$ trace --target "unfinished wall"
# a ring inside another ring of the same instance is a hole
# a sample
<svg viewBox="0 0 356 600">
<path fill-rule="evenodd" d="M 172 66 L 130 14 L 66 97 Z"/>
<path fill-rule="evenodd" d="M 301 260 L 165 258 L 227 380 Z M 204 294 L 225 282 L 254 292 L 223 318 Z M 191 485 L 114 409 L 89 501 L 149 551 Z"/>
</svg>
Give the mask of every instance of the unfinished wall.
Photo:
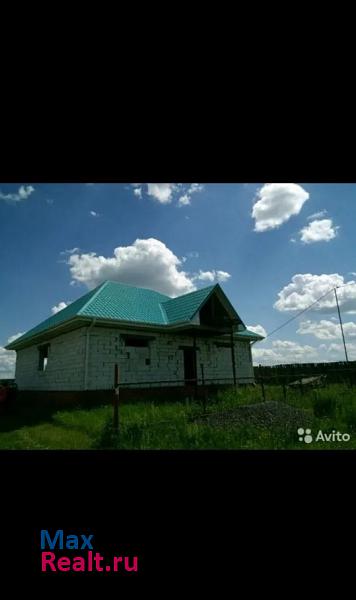
<svg viewBox="0 0 356 600">
<path fill-rule="evenodd" d="M 192 339 L 182 336 L 171 336 L 167 334 L 153 334 L 155 339 L 150 342 L 148 348 L 140 348 L 125 346 L 120 333 L 127 333 L 134 336 L 134 331 L 100 328 L 94 328 L 90 335 L 90 342 L 88 366 L 88 389 L 108 389 L 112 387 L 114 382 L 114 367 L 117 362 L 120 367 L 120 382 L 125 383 L 165 381 L 174 383 L 179 378 L 183 379 L 183 352 L 178 350 L 179 345 L 191 345 Z M 137 336 L 143 333 L 137 332 Z M 146 364 L 147 360 L 151 364 Z"/>
<path fill-rule="evenodd" d="M 114 369 L 116 362 L 120 367 L 120 383 L 141 383 L 144 388 L 146 382 L 162 381 L 170 385 L 177 385 L 177 379 L 184 385 L 184 363 L 183 352 L 180 346 L 193 346 L 192 336 L 154 333 L 148 348 L 142 348 L 126 346 L 120 333 L 134 335 L 132 330 L 119 330 L 114 328 L 94 327 L 89 333 L 89 342 L 87 384 L 85 389 L 85 362 L 87 328 L 84 327 L 51 339 L 46 371 L 38 370 L 38 345 L 17 351 L 16 380 L 19 390 L 67 391 L 94 390 L 103 390 L 112 389 L 114 382 Z M 232 383 L 233 379 L 231 352 L 230 347 L 220 347 L 215 344 L 222 342 L 215 338 L 197 338 L 197 365 L 199 382 L 201 382 L 201 364 L 204 364 L 204 377 L 207 383 Z M 235 345 L 235 353 L 236 375 L 241 383 L 253 381 L 253 368 L 250 356 L 249 342 L 237 341 Z"/>
<path fill-rule="evenodd" d="M 84 383 L 85 329 L 81 328 L 54 338 L 50 341 L 47 366 L 45 372 L 38 369 L 39 358 L 38 345 L 34 345 L 17 351 L 16 370 L 16 381 L 19 390 L 42 390 L 46 391 L 55 390 L 82 390 Z"/>
<path fill-rule="evenodd" d="M 183 352 L 179 346 L 192 346 L 192 337 L 188 336 L 157 333 L 152 334 L 154 338 L 149 344 L 149 348 L 126 347 L 120 333 L 134 335 L 133 331 L 94 327 L 90 334 L 90 339 L 88 361 L 88 389 L 109 389 L 113 387 L 114 381 L 114 367 L 117 362 L 120 367 L 120 383 L 142 383 L 143 388 L 146 382 L 163 381 L 176 386 L 176 380 L 182 380 L 183 386 L 184 372 Z M 233 379 L 231 349 L 216 346 L 216 339 L 210 338 L 197 338 L 197 357 L 198 377 L 201 378 L 200 364 L 204 365 L 204 378 L 223 383 L 231 383 Z M 253 368 L 250 356 L 249 342 L 237 341 L 235 345 L 235 353 L 236 375 L 243 382 L 253 381 Z"/>
<path fill-rule="evenodd" d="M 219 346 L 220 342 L 216 339 L 209 339 L 203 338 L 202 343 L 197 343 L 201 350 L 197 353 L 198 373 L 200 376 L 200 363 L 204 364 L 204 374 L 206 379 L 212 379 L 217 382 L 221 379 L 221 383 L 227 383 L 232 382 L 233 378 L 231 347 L 223 347 Z M 240 383 L 248 382 L 254 379 L 253 367 L 250 356 L 250 349 L 248 341 L 235 341 L 235 360 L 236 376 Z"/>
</svg>

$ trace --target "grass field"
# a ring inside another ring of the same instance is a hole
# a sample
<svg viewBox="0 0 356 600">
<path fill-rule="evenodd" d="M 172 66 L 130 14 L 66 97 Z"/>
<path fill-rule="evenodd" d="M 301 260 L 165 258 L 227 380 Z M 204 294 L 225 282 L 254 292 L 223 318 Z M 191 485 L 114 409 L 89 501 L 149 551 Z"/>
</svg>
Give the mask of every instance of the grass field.
<svg viewBox="0 0 356 600">
<path fill-rule="evenodd" d="M 299 390 L 289 391 L 285 404 L 281 387 L 275 386 L 266 386 L 266 403 L 262 403 L 260 387 L 220 392 L 215 399 L 209 399 L 205 417 L 201 418 L 203 411 L 201 404 L 192 402 L 148 403 L 141 401 L 122 404 L 120 411 L 120 434 L 117 438 L 111 430 L 112 406 L 104 406 L 87 409 L 81 408 L 53 411 L 36 408 L 18 408 L 0 416 L 0 449 L 104 449 L 108 448 L 127 449 L 316 449 L 343 449 L 356 448 L 356 387 L 352 388 L 345 385 L 335 384 L 322 389 L 314 390 L 301 394 Z M 350 441 L 314 441 L 319 429 L 330 435 L 333 431 L 350 434 Z M 299 426 L 310 427 L 314 442 L 308 444 L 299 441 L 297 430 Z M 241 421 L 231 418 L 242 407 L 249 407 L 248 418 Z M 285 417 L 282 409 L 299 409 L 292 423 Z M 267 420 L 262 415 L 264 408 L 270 407 Z"/>
</svg>

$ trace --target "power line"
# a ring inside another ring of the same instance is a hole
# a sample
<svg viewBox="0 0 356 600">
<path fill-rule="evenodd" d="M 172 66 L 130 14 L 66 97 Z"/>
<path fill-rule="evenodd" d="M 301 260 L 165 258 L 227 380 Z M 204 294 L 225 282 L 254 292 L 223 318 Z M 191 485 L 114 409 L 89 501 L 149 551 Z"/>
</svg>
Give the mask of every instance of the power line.
<svg viewBox="0 0 356 600">
<path fill-rule="evenodd" d="M 337 286 L 334 287 L 337 289 L 342 288 L 349 285 L 355 285 L 356 283 L 355 281 L 350 281 L 352 282 L 349 282 L 345 284 Z"/>
<path fill-rule="evenodd" d="M 319 298 L 297 314 L 292 317 L 284 323 L 266 335 L 265 339 L 266 339 L 281 329 L 304 313 L 308 311 L 311 307 L 318 303 L 319 301 L 330 293 L 335 289 L 331 288 L 330 290 L 321 296 Z"/>
<path fill-rule="evenodd" d="M 322 299 L 335 290 L 346 286 L 352 284 L 356 285 L 356 282 L 350 282 L 339 286 L 335 286 L 321 296 L 307 307 L 289 319 L 284 323 L 266 335 L 265 339 L 266 339 L 296 319 L 301 315 L 306 312 L 312 307 L 316 304 Z"/>
</svg>

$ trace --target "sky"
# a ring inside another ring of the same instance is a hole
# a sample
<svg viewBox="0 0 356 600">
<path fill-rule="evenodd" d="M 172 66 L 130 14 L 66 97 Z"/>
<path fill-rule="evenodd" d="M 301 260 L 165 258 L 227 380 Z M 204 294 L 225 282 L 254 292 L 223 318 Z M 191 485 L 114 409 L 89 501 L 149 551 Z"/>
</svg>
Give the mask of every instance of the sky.
<svg viewBox="0 0 356 600">
<path fill-rule="evenodd" d="M 32 183 L 0 184 L 0 378 L 14 377 L 15 353 L 3 349 L 6 344 L 107 279 L 154 289 L 173 297 L 219 282 L 247 327 L 266 336 L 325 294 L 322 300 L 274 334 L 253 346 L 254 364 L 271 364 L 344 360 L 344 354 L 334 295 L 328 292 L 337 285 L 342 316 L 349 358 L 356 360 L 356 253 L 355 248 L 356 184 L 264 183 L 213 184 L 209 183 L 148 184 L 82 183 L 74 184 Z"/>
</svg>

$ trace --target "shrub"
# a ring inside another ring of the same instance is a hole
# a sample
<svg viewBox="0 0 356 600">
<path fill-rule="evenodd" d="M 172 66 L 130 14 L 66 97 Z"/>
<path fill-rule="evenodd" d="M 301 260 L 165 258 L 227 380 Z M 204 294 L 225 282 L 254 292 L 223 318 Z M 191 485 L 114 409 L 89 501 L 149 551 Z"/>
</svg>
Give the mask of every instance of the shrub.
<svg viewBox="0 0 356 600">
<path fill-rule="evenodd" d="M 351 406 L 346 407 L 344 414 L 344 420 L 348 431 L 356 431 L 356 406 L 351 405 Z"/>
<path fill-rule="evenodd" d="M 316 395 L 313 400 L 313 407 L 314 413 L 316 417 L 334 417 L 336 413 L 337 401 L 334 395 Z"/>
<path fill-rule="evenodd" d="M 108 418 L 103 427 L 99 433 L 95 438 L 92 447 L 95 449 L 111 449 L 116 447 L 116 435 L 113 430 L 112 423 L 112 418 Z"/>
</svg>

